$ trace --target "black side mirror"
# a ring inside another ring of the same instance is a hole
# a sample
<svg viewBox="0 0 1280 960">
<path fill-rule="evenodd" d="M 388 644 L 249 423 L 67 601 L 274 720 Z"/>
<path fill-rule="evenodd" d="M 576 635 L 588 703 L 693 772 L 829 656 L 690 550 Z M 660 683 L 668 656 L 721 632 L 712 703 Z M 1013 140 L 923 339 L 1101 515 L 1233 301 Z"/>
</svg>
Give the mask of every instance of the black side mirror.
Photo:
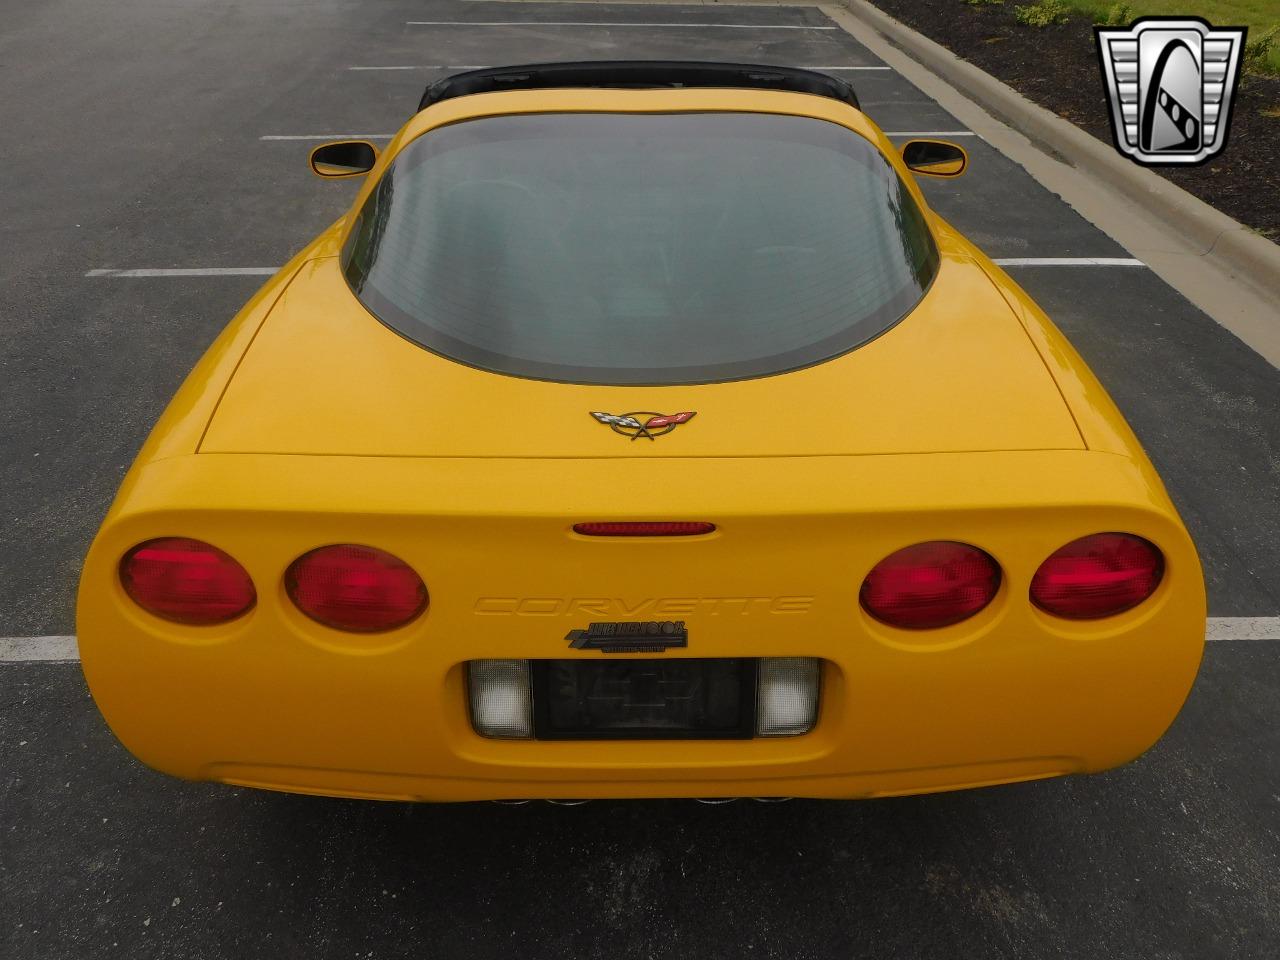
<svg viewBox="0 0 1280 960">
<path fill-rule="evenodd" d="M 948 178 L 960 176 L 966 169 L 968 164 L 967 154 L 963 148 L 949 141 L 917 139 L 908 141 L 902 148 L 902 157 L 908 168 L 916 173 L 933 177 Z"/>
<path fill-rule="evenodd" d="M 360 140 L 350 140 L 331 142 L 318 146 L 312 150 L 309 161 L 312 172 L 316 175 L 325 178 L 343 178 L 361 176 L 369 172 L 377 161 L 378 151 L 371 142 Z"/>
</svg>

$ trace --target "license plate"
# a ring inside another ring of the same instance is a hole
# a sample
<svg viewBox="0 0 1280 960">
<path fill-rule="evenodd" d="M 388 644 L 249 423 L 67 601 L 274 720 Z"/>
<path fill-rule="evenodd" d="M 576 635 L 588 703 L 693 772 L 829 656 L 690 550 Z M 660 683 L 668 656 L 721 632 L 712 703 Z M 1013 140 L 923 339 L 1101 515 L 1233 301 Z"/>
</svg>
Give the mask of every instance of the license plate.
<svg viewBox="0 0 1280 960">
<path fill-rule="evenodd" d="M 753 737 L 756 683 L 756 660 L 751 658 L 683 659 L 609 659 L 595 660 L 532 660 L 535 734 L 539 739 L 743 739 Z"/>
</svg>

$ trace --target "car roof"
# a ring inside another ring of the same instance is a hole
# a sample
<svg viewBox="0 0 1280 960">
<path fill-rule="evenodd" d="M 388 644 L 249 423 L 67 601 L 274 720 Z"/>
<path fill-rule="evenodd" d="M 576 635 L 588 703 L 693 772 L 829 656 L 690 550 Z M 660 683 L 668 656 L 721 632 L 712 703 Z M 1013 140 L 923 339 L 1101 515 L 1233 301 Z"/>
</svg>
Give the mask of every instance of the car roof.
<svg viewBox="0 0 1280 960">
<path fill-rule="evenodd" d="M 778 90 L 829 97 L 859 109 L 859 102 L 851 85 L 843 80 L 815 71 L 798 68 L 750 64 L 689 61 L 643 60 L 621 60 L 544 63 L 485 68 L 459 73 L 432 83 L 426 89 L 418 107 L 419 111 L 444 100 L 474 94 L 500 91 L 561 88 L 736 88 Z"/>
</svg>

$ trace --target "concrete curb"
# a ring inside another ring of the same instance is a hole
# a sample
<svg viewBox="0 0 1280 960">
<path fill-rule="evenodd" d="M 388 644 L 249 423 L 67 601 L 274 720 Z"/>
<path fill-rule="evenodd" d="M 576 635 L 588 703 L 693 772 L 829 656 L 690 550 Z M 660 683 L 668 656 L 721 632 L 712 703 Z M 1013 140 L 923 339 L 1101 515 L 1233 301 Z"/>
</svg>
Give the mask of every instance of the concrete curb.
<svg viewBox="0 0 1280 960">
<path fill-rule="evenodd" d="M 1212 262 L 1235 280 L 1250 284 L 1259 295 L 1280 303 L 1280 247 L 1148 169 L 1127 160 L 1106 144 L 1018 93 L 1014 89 L 862 0 L 839 0 L 845 10 L 999 120 L 1017 130 L 1043 150 L 1139 203 L 1149 214 L 1202 259 Z"/>
</svg>

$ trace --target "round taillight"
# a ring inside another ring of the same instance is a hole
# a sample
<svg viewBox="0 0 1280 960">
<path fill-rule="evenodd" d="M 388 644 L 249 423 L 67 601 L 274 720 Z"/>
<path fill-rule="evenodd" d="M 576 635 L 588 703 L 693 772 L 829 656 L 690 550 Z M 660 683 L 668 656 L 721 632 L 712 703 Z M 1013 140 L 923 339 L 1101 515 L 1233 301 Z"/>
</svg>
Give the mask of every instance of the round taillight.
<svg viewBox="0 0 1280 960">
<path fill-rule="evenodd" d="M 996 595 L 1001 581 L 1001 569 L 992 557 L 976 547 L 952 541 L 934 541 L 909 546 L 890 555 L 875 566 L 863 583 L 860 596 L 863 607 L 871 616 L 889 625 L 907 629 L 928 629 L 952 625 L 973 616 L 987 606 Z"/>
<path fill-rule="evenodd" d="M 1030 595 L 1032 602 L 1045 612 L 1068 619 L 1095 619 L 1124 612 L 1146 600 L 1158 586 L 1164 573 L 1164 558 L 1158 548 L 1144 538 L 1124 533 L 1101 533 L 1080 538 L 1060 548 L 1041 564 L 1032 581 Z"/>
<path fill-rule="evenodd" d="M 428 606 L 426 585 L 414 570 L 394 555 L 372 547 L 349 544 L 339 544 L 319 548 L 302 555 L 290 565 L 285 576 L 286 591 L 300 611 L 321 624 L 348 632 L 381 632 L 401 627 L 418 617 Z"/>
<path fill-rule="evenodd" d="M 209 544 L 190 538 L 169 537 L 149 540 L 132 548 L 121 560 L 119 574 L 122 586 L 131 599 L 145 610 L 161 618 L 188 625 L 214 625 L 232 620 L 246 613 L 256 603 L 256 592 L 251 578 L 242 566 L 228 554 Z"/>
</svg>

